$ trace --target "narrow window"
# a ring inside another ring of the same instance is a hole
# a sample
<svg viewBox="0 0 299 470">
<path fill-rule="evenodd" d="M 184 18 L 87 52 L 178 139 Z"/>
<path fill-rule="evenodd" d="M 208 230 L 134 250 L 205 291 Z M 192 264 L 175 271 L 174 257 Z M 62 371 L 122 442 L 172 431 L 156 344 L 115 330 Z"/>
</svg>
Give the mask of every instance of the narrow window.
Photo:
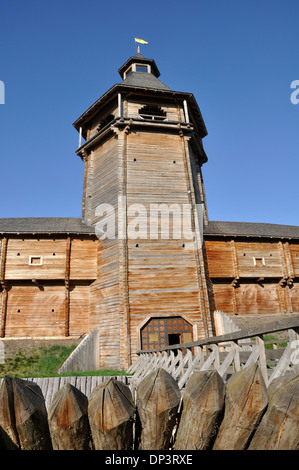
<svg viewBox="0 0 299 470">
<path fill-rule="evenodd" d="M 36 256 L 30 256 L 29 259 L 29 265 L 33 266 L 37 266 L 42 265 L 42 257 Z"/>
<path fill-rule="evenodd" d="M 253 258 L 254 266 L 263 266 L 265 265 L 265 261 L 263 257 L 259 258 L 261 257 L 255 257 Z"/>
</svg>

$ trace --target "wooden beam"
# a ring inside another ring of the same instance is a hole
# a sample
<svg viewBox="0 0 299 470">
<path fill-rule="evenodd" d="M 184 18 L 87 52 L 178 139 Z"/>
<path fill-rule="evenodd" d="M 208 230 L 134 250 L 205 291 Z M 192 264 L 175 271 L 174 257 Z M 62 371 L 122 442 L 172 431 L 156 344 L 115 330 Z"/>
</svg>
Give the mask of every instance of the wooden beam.
<svg viewBox="0 0 299 470">
<path fill-rule="evenodd" d="M 187 102 L 185 99 L 183 102 L 184 107 L 185 119 L 188 124 L 190 122 L 189 118 L 188 107 Z"/>
<path fill-rule="evenodd" d="M 65 306 L 65 337 L 69 336 L 70 313 L 70 288 L 69 284 L 70 274 L 70 268 L 71 246 L 71 238 L 70 235 L 67 239 L 66 248 L 66 257 L 65 278 L 65 302 L 64 300 Z"/>
<path fill-rule="evenodd" d="M 7 250 L 8 238 L 6 237 L 5 236 L 2 240 L 1 260 L 0 273 L 0 281 L 1 283 L 4 282 L 5 278 L 5 268 L 6 262 Z"/>
<path fill-rule="evenodd" d="M 281 262 L 282 270 L 282 274 L 284 279 L 287 279 L 288 277 L 287 268 L 286 264 L 285 255 L 282 242 L 280 240 L 278 243 L 278 248 Z"/>
<path fill-rule="evenodd" d="M 2 298 L 1 317 L 0 336 L 1 337 L 5 337 L 6 319 L 7 309 L 8 291 L 8 287 L 6 283 L 4 283 L 6 282 L 2 283 L 2 290 L 3 288 L 2 294 Z"/>
<path fill-rule="evenodd" d="M 293 264 L 292 259 L 289 248 L 289 242 L 285 242 L 284 246 L 285 256 L 288 273 L 288 278 L 289 278 L 287 282 L 289 286 L 293 285 L 293 281 L 294 277 L 295 277 Z"/>
<path fill-rule="evenodd" d="M 7 251 L 8 238 L 4 237 L 2 240 L 1 261 L 0 270 L 0 281 L 2 288 L 2 301 L 1 314 L 0 333 L 0 337 L 4 337 L 5 335 L 6 319 L 7 309 L 8 291 L 8 287 L 5 281 L 5 271 Z"/>
<path fill-rule="evenodd" d="M 131 333 L 130 310 L 129 296 L 128 277 L 128 254 L 127 231 L 127 203 L 126 199 L 127 187 L 127 148 L 128 130 L 126 127 L 119 137 L 118 136 L 121 147 L 119 153 L 119 166 L 121 174 L 119 182 L 119 194 L 123 203 L 123 207 L 118 206 L 118 217 L 120 225 L 118 228 L 118 237 L 120 237 L 119 248 L 119 270 L 121 311 L 123 314 L 123 332 L 122 347 L 124 351 L 124 361 L 127 366 L 131 365 Z"/>
</svg>

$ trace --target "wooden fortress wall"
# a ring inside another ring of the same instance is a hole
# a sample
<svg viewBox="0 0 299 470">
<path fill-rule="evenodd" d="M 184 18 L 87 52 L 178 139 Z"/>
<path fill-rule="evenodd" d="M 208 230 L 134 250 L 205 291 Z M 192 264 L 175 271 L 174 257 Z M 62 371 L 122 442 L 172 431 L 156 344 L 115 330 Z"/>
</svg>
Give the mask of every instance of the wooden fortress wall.
<svg viewBox="0 0 299 470">
<path fill-rule="evenodd" d="M 216 308 L 228 314 L 268 314 L 295 313 L 299 312 L 299 240 L 294 240 L 246 237 L 206 237 L 205 243 L 209 269 L 209 274 L 213 284 Z"/>
<path fill-rule="evenodd" d="M 90 284 L 96 279 L 97 241 L 94 237 L 54 235 L 50 236 L 40 235 L 36 236 L 24 235 L 18 236 L 5 236 L 0 240 L 1 258 L 1 264 L 0 277 L 2 290 L 1 295 L 1 337 L 24 337 L 81 335 L 89 332 L 90 298 Z"/>
<path fill-rule="evenodd" d="M 109 248 L 106 254 L 97 240 L 84 237 L 27 237 L 8 236 L 0 239 L 1 255 L 1 335 L 8 337 L 79 335 L 91 331 L 101 319 L 94 306 L 94 294 L 99 286 L 96 280 L 98 274 L 97 257 L 99 257 L 101 274 L 106 281 L 107 287 L 101 304 L 101 313 L 120 338 L 120 317 L 111 324 L 110 307 L 104 300 L 109 297 L 109 289 L 117 295 L 117 278 L 111 278 L 112 266 L 118 266 L 118 250 Z M 295 240 L 290 241 L 233 237 L 207 237 L 205 243 L 209 272 L 213 286 L 216 308 L 228 314 L 274 314 L 299 312 L 299 242 Z M 190 318 L 196 310 L 196 298 L 192 289 L 194 278 L 194 262 L 177 239 L 176 244 L 166 249 L 157 240 L 149 256 L 146 240 L 131 241 L 128 277 L 130 292 L 131 326 L 135 344 L 139 344 L 138 327 L 143 319 L 155 313 L 157 294 L 161 292 L 161 281 L 163 277 L 163 298 L 174 312 L 186 312 Z M 191 288 L 180 287 L 180 278 L 173 263 L 174 251 L 179 255 Z M 42 257 L 42 265 L 28 264 L 31 256 Z M 169 260 L 163 267 L 163 258 Z M 163 250 L 162 258 L 156 257 Z"/>
</svg>

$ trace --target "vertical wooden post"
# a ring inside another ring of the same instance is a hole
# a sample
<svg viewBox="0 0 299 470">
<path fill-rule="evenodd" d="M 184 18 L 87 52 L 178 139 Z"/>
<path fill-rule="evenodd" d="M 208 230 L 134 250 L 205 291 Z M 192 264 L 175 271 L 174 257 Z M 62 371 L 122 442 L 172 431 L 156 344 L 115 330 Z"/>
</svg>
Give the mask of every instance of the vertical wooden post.
<svg viewBox="0 0 299 470">
<path fill-rule="evenodd" d="M 5 337 L 6 320 L 7 308 L 8 292 L 8 288 L 6 283 L 3 283 L 2 286 L 3 291 L 2 294 L 2 300 L 1 319 L 1 324 L 0 337 Z"/>
<path fill-rule="evenodd" d="M 232 297 L 233 301 L 233 313 L 236 314 L 238 313 L 237 299 L 235 290 L 238 286 L 239 278 L 239 269 L 237 255 L 235 243 L 234 239 L 233 241 L 232 239 L 230 243 L 231 245 L 232 253 L 232 257 L 234 272 L 234 279 L 232 283 L 233 293 Z"/>
<path fill-rule="evenodd" d="M 118 93 L 118 117 L 120 117 L 121 118 L 123 113 L 122 112 L 122 98 L 121 93 Z"/>
<path fill-rule="evenodd" d="M 232 342 L 233 356 L 234 356 L 233 363 L 234 371 L 237 372 L 241 370 L 240 363 L 240 358 L 238 341 L 234 341 Z"/>
<path fill-rule="evenodd" d="M 123 353 L 121 350 L 121 354 L 124 358 L 125 367 L 129 366 L 131 362 L 131 337 L 130 314 L 128 279 L 128 250 L 127 227 L 127 203 L 126 199 L 127 181 L 127 137 L 131 127 L 127 126 L 121 134 L 119 133 L 118 137 L 120 141 L 121 147 L 119 151 L 119 166 L 121 174 L 119 185 L 119 201 L 122 201 L 118 205 L 118 232 L 120 256 L 119 257 L 119 270 L 121 305 L 121 311 L 123 315 L 122 328 L 121 334 L 122 338 L 122 343 Z"/>
<path fill-rule="evenodd" d="M 186 123 L 190 123 L 188 109 L 187 102 L 185 99 L 183 103 L 184 107 L 184 111 Z"/>
<path fill-rule="evenodd" d="M 71 245 L 71 238 L 72 237 L 68 236 L 66 246 L 66 257 L 65 278 L 65 329 L 64 334 L 66 337 L 69 336 L 70 312 L 70 287 L 69 283 L 70 273 L 70 267 Z"/>
<path fill-rule="evenodd" d="M 5 269 L 7 252 L 7 248 L 8 238 L 4 237 L 2 241 L 1 261 L 0 270 L 0 282 L 3 290 L 2 295 L 1 321 L 0 332 L 0 337 L 5 337 L 6 319 L 7 307 L 8 293 L 8 289 L 7 285 L 5 281 Z"/>
<path fill-rule="evenodd" d="M 82 127 L 80 127 L 79 132 L 79 141 L 78 148 L 82 147 L 81 146 L 82 140 Z"/>
<path fill-rule="evenodd" d="M 261 336 L 260 334 L 258 337 L 257 335 L 257 342 L 259 353 L 259 364 L 261 371 L 263 377 L 266 385 L 267 385 L 268 381 L 267 367 L 266 360 L 265 347 L 262 334 Z"/>
</svg>

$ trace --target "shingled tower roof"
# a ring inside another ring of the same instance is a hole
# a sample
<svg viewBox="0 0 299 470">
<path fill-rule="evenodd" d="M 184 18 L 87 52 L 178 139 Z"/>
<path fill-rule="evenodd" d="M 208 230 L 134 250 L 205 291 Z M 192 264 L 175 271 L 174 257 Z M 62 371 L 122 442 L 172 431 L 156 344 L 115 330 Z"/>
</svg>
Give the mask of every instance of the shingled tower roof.
<svg viewBox="0 0 299 470">
<path fill-rule="evenodd" d="M 120 85 L 126 85 L 130 86 L 156 89 L 171 90 L 167 86 L 158 79 L 160 73 L 156 64 L 154 60 L 145 58 L 142 54 L 138 53 L 134 56 L 129 59 L 122 65 L 118 71 L 123 80 Z M 144 66 L 144 71 L 146 66 L 150 66 L 146 73 L 140 71 Z M 127 70 L 130 70 L 130 74 L 128 74 Z M 141 66 L 139 70 L 137 66 Z"/>
</svg>

